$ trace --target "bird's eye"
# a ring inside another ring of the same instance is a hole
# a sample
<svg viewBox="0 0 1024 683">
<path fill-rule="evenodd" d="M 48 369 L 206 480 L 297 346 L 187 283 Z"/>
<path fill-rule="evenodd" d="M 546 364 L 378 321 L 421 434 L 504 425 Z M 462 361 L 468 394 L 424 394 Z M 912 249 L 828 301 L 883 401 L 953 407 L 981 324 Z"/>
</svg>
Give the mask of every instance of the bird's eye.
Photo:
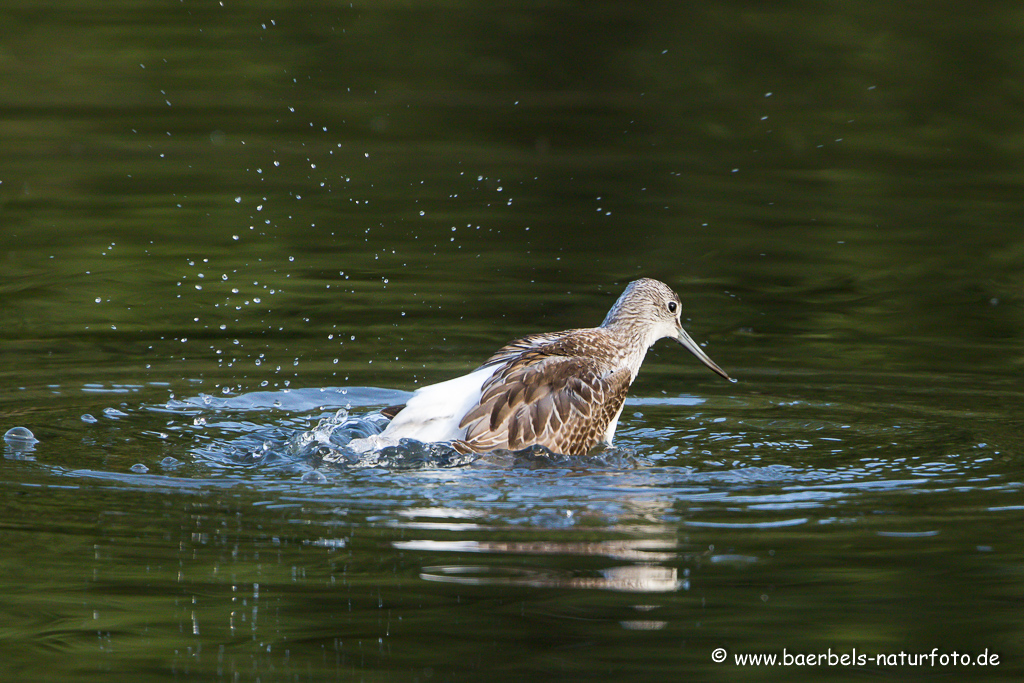
<svg viewBox="0 0 1024 683">
<path fill-rule="evenodd" d="M 675 313 L 677 309 L 677 303 L 673 301 L 672 301 L 668 303 L 668 309 L 671 313 Z"/>
</svg>

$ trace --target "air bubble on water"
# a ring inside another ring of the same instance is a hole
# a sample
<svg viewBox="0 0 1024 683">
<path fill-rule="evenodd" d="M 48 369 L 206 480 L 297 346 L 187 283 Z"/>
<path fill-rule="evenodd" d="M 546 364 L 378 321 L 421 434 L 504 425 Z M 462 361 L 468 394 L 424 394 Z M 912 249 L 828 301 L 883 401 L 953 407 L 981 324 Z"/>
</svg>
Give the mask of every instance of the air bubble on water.
<svg viewBox="0 0 1024 683">
<path fill-rule="evenodd" d="M 10 429 L 5 433 L 4 438 L 5 442 L 12 445 L 19 444 L 31 444 L 39 442 L 30 430 L 24 427 L 17 426 Z"/>
<path fill-rule="evenodd" d="M 327 482 L 327 477 L 322 473 L 316 470 L 307 471 L 301 478 L 302 483 L 313 483 L 318 484 Z"/>
</svg>

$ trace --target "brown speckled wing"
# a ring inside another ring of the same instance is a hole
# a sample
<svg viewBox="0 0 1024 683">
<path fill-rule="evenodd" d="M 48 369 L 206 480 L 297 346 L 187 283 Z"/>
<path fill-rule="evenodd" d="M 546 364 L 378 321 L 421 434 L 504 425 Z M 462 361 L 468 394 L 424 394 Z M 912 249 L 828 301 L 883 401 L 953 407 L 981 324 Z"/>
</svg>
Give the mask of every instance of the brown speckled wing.
<svg viewBox="0 0 1024 683">
<path fill-rule="evenodd" d="M 566 337 L 580 331 L 576 330 L 569 330 L 564 332 L 532 334 L 511 342 L 494 353 L 481 367 L 486 367 L 507 364 L 520 358 L 527 352 L 542 352 L 545 356 L 556 355 L 578 355 L 574 352 L 579 350 L 557 347 L 560 343 L 564 343 Z"/>
<path fill-rule="evenodd" d="M 513 342 L 496 353 L 485 365 L 505 363 L 483 386 L 480 403 L 466 414 L 460 425 L 468 430 L 464 439 L 454 444 L 458 450 L 482 452 L 498 449 L 516 450 L 539 444 L 559 453 L 571 455 L 584 455 L 602 439 L 610 423 L 619 413 L 630 383 L 630 372 L 625 368 L 613 371 L 598 358 L 578 355 L 580 340 L 559 335 L 537 335 Z"/>
</svg>

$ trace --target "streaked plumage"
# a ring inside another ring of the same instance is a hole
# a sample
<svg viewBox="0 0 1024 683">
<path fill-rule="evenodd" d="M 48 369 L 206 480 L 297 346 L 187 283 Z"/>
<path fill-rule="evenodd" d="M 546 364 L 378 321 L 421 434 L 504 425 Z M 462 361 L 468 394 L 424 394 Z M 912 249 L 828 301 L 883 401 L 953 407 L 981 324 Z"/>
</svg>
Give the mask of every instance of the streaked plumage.
<svg viewBox="0 0 1024 683">
<path fill-rule="evenodd" d="M 680 326 L 681 303 L 677 295 L 664 283 L 646 278 L 630 283 L 599 327 L 527 336 L 507 344 L 471 374 L 419 389 L 404 406 L 394 406 L 381 412 L 394 419 L 381 434 L 351 442 L 352 449 L 365 451 L 395 444 L 404 437 L 426 442 L 449 441 L 460 452 L 484 452 L 500 449 L 518 450 L 536 444 L 567 455 L 583 455 L 600 442 L 611 443 L 628 389 L 636 376 L 648 349 L 661 338 L 675 338 L 715 372 L 728 380 L 728 375 L 712 362 Z"/>
</svg>

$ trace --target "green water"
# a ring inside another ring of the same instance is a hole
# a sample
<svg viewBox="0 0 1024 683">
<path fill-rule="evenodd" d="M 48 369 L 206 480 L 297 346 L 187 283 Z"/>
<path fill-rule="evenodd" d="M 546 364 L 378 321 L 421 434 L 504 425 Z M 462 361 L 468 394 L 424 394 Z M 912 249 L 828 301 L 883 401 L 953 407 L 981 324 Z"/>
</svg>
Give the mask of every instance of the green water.
<svg viewBox="0 0 1024 683">
<path fill-rule="evenodd" d="M 1021 400 L 1024 258 L 1024 16 L 1017 4 L 771 3 L 447 3 L 31 2 L 8 4 L 0 30 L 5 84 L 0 101 L 0 429 L 29 428 L 37 442 L 5 440 L 0 465 L 0 679 L 35 681 L 368 681 L 1021 679 L 1024 490 Z M 680 291 L 687 330 L 738 383 L 721 382 L 675 344 L 656 345 L 632 389 L 611 454 L 592 460 L 486 458 L 459 466 L 433 459 L 358 467 L 329 466 L 295 448 L 296 439 L 343 410 L 360 417 L 420 386 L 471 370 L 504 342 L 527 333 L 596 325 L 630 279 L 659 277 Z M 734 654 L 931 654 L 999 655 L 995 665 L 739 666 Z"/>
</svg>

